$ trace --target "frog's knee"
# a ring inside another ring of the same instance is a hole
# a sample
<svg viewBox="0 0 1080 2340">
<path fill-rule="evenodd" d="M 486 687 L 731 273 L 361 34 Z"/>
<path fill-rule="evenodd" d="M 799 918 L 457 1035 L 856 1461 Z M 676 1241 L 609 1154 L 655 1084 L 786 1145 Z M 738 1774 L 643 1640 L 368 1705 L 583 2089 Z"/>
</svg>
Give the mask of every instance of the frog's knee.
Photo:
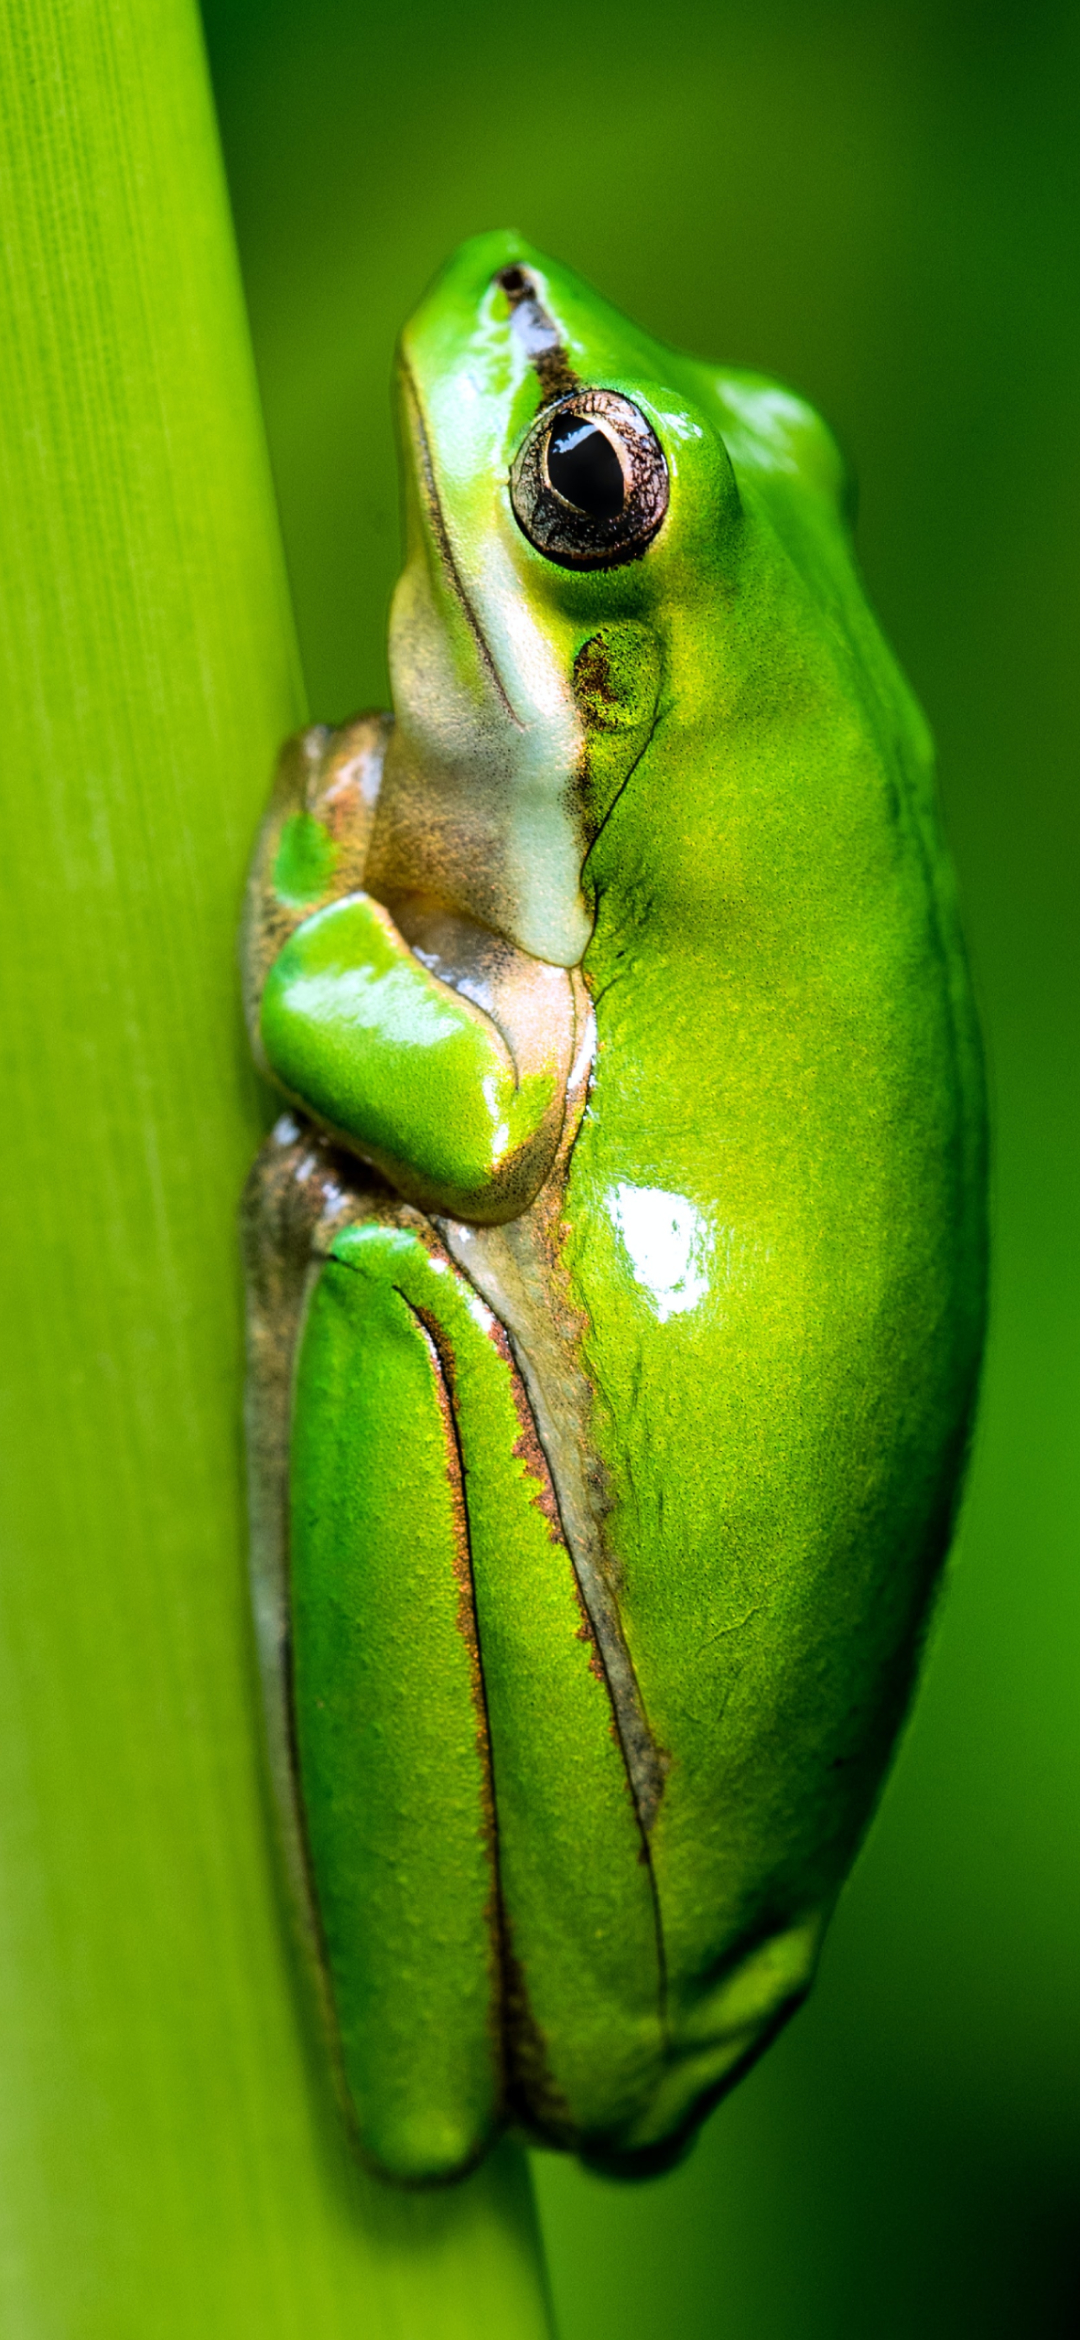
<svg viewBox="0 0 1080 2340">
<path fill-rule="evenodd" d="M 494 2141 L 495 2123 L 456 2116 L 442 2108 L 409 2106 L 396 2117 L 392 2111 L 362 2123 L 360 2138 L 362 2152 L 379 2174 L 400 2185 L 422 2187 L 449 2183 L 465 2176 L 474 2168 Z"/>
<path fill-rule="evenodd" d="M 341 1223 L 333 1232 L 327 1257 L 338 1266 L 345 1266 L 375 1285 L 398 1285 L 403 1277 L 410 1282 L 436 1272 L 457 1281 L 449 1262 L 433 1235 L 429 1222 L 409 1206 L 385 1207 L 371 1216 Z"/>
</svg>

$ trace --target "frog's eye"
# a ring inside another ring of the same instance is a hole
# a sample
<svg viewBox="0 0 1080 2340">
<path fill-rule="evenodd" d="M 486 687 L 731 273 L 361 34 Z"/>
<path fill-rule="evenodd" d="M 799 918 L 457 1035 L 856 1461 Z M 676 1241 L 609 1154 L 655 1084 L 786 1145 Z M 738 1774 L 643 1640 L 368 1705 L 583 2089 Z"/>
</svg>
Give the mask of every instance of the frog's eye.
<svg viewBox="0 0 1080 2340">
<path fill-rule="evenodd" d="M 529 541 L 553 563 L 570 568 L 610 567 L 640 556 L 658 531 L 669 504 L 669 478 L 664 454 L 646 418 L 631 401 L 611 391 L 596 388 L 577 390 L 541 410 L 518 452 L 509 475 L 511 500 L 516 520 Z"/>
</svg>

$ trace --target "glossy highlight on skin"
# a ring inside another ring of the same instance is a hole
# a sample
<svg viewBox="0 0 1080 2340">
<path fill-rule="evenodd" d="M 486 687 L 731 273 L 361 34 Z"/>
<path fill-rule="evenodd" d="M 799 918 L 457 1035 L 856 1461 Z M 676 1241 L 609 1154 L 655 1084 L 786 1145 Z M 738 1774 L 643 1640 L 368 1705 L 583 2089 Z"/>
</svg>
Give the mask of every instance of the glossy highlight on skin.
<svg viewBox="0 0 1080 2340">
<path fill-rule="evenodd" d="M 851 554 L 844 469 L 824 424 L 788 390 L 663 350 L 516 236 L 464 245 L 407 326 L 400 351 L 408 549 L 390 625 L 395 715 L 309 735 L 287 750 L 251 877 L 246 952 L 255 1053 L 298 1112 L 256 1166 L 249 1200 L 257 1587 L 285 1832 L 345 2104 L 364 2153 L 408 2184 L 459 2175 L 506 2121 L 627 2175 L 664 2166 L 805 1994 L 834 1898 L 866 1824 L 911 1689 L 929 1596 L 948 1541 L 982 1344 L 984 1167 L 981 1067 L 923 723 L 866 607 Z M 538 519 L 552 408 L 620 428 L 639 540 L 621 542 L 622 511 L 572 514 L 563 538 Z"/>
</svg>

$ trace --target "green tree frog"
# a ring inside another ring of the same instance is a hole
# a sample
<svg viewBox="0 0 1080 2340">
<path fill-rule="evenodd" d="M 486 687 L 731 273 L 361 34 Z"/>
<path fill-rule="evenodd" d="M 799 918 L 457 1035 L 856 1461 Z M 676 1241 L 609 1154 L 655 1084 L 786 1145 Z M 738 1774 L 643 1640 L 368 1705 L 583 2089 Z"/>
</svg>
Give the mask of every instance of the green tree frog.
<svg viewBox="0 0 1080 2340">
<path fill-rule="evenodd" d="M 947 1546 L 972 1409 L 983 1323 L 984 1149 L 980 1056 L 923 722 L 868 609 L 853 561 L 841 458 L 814 410 L 773 381 L 691 360 L 656 343 L 516 235 L 489 234 L 460 249 L 403 332 L 399 373 L 407 548 L 390 620 L 393 713 L 307 731 L 285 750 L 250 882 L 244 958 L 252 1043 L 286 1104 L 247 1193 L 255 1587 L 286 1849 L 342 2091 L 364 2156 L 405 2184 L 465 2173 L 506 2124 L 611 2170 L 645 2174 L 668 2163 L 802 1999 L 908 1701 L 931 1589 Z"/>
</svg>

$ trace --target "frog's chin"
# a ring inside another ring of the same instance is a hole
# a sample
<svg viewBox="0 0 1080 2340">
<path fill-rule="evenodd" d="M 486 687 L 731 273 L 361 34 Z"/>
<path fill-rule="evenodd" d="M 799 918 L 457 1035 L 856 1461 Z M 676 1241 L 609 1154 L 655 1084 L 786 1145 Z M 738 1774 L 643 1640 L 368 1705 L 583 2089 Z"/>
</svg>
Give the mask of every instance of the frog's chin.
<svg viewBox="0 0 1080 2340">
<path fill-rule="evenodd" d="M 401 402 L 410 461 L 411 506 L 421 518 L 429 559 L 436 559 L 473 642 L 478 666 L 510 725 L 523 730 L 526 725 L 495 659 L 489 638 L 465 581 L 444 508 L 429 431 L 417 383 L 406 358 L 400 358 Z"/>
<path fill-rule="evenodd" d="M 436 897 L 536 958 L 567 968 L 580 962 L 593 924 L 581 890 L 583 841 L 576 814 L 575 776 L 581 767 L 584 739 L 569 677 L 561 672 L 553 644 L 524 600 L 494 512 L 480 559 L 465 563 L 440 489 L 439 469 L 415 381 L 403 371 L 403 413 L 409 462 L 406 489 L 407 555 L 391 611 L 390 664 L 395 716 L 368 861 L 373 889 L 386 896 L 408 890 Z"/>
<path fill-rule="evenodd" d="M 365 882 L 392 908 L 399 897 L 424 897 L 504 939 L 530 957 L 568 970 L 581 963 L 594 923 L 580 884 L 582 850 L 571 820 L 532 776 L 513 736 L 494 725 L 462 724 L 452 695 L 395 688 L 396 717 L 390 733 Z M 421 678 L 434 680 L 435 658 L 422 659 Z M 407 663 L 411 666 L 417 643 L 412 636 Z"/>
</svg>

